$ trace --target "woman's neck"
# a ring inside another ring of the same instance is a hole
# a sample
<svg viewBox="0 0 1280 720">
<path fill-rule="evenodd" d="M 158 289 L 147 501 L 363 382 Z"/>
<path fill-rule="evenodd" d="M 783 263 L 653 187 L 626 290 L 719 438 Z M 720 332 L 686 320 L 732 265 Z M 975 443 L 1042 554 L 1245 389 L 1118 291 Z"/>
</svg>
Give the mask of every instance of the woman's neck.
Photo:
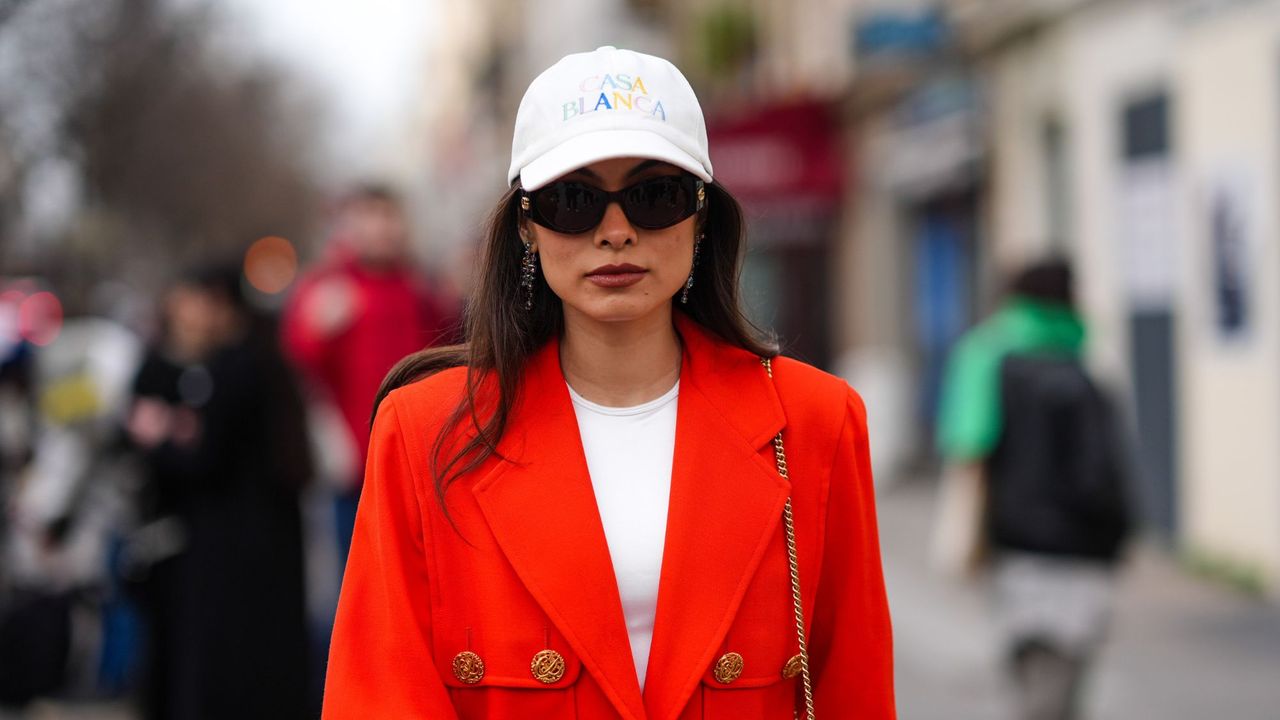
<svg viewBox="0 0 1280 720">
<path fill-rule="evenodd" d="M 680 343 L 669 310 L 636 320 L 614 323 L 594 321 L 571 311 L 566 312 L 564 334 L 560 346 L 560 363 L 566 381 L 578 394 L 592 402 L 611 407 L 626 407 L 638 405 L 661 396 L 673 387 L 679 377 L 681 358 Z"/>
</svg>

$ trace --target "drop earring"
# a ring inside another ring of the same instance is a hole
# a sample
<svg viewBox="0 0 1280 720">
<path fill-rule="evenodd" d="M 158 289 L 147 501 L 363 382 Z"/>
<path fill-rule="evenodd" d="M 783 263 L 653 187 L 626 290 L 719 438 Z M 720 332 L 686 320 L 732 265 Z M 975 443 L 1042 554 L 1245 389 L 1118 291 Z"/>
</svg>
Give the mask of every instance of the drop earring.
<svg viewBox="0 0 1280 720">
<path fill-rule="evenodd" d="M 681 304 L 687 304 L 689 293 L 694 283 L 694 273 L 696 269 L 700 253 L 700 247 L 701 243 L 705 237 L 705 233 L 700 232 L 695 241 L 690 272 L 685 284 L 681 293 L 680 300 Z"/>
<path fill-rule="evenodd" d="M 533 302 L 533 293 L 537 269 L 536 254 L 533 250 L 531 243 L 523 241 L 524 251 L 521 263 L 521 276 L 520 283 L 524 298 L 524 306 L 526 311 L 531 310 Z"/>
</svg>

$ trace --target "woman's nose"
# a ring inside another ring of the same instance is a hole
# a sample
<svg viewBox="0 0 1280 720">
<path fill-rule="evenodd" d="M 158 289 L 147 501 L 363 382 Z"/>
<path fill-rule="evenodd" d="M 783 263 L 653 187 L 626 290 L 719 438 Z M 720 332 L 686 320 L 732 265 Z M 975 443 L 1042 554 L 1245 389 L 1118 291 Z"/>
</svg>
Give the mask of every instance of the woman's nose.
<svg viewBox="0 0 1280 720">
<path fill-rule="evenodd" d="M 636 231 L 617 202 L 612 202 L 607 206 L 604 216 L 595 231 L 595 241 L 598 246 L 619 248 L 635 243 Z"/>
</svg>

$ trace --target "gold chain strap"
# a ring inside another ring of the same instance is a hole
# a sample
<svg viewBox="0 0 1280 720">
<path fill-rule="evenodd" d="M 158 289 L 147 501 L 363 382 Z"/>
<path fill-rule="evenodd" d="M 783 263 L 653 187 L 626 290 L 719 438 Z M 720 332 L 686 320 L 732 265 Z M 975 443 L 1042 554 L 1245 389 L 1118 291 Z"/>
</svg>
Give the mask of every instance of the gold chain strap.
<svg viewBox="0 0 1280 720">
<path fill-rule="evenodd" d="M 798 557 L 791 499 L 789 496 L 784 505 L 783 515 L 795 620 L 801 668 L 801 675 L 805 705 L 805 720 L 816 720 L 802 605 L 801 588 L 799 576 Z M 789 481 L 789 474 L 781 430 L 773 439 L 777 471 L 783 479 Z M 771 380 L 773 376 L 771 358 L 760 358 Z"/>
</svg>

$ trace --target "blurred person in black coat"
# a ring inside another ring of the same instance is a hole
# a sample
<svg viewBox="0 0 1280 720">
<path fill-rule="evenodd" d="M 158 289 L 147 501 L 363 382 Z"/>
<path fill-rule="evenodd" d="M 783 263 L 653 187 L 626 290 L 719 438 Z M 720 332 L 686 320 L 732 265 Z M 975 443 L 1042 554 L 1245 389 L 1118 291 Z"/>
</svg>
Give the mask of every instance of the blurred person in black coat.
<svg viewBox="0 0 1280 720">
<path fill-rule="evenodd" d="M 959 340 L 949 361 L 939 421 L 939 446 L 948 463 L 942 487 L 943 507 L 950 512 L 966 507 L 974 511 L 966 522 L 954 522 L 961 516 L 941 514 L 933 554 L 940 567 L 964 572 L 978 558 L 989 563 L 996 611 L 1019 720 L 1072 720 L 1082 716 L 1086 682 L 1107 637 L 1118 571 L 1131 525 L 1128 446 L 1122 421 L 1109 392 L 1095 380 L 1083 361 L 1087 326 L 1074 301 L 1073 272 L 1065 259 L 1049 258 L 1025 267 L 1012 278 L 1007 298 L 993 315 Z M 964 527 L 974 530 L 979 537 L 964 538 Z"/>
<path fill-rule="evenodd" d="M 165 305 L 164 340 L 149 352 L 137 377 L 128 433 L 145 456 L 148 475 L 139 509 L 144 522 L 130 553 L 141 587 L 151 635 L 145 714 L 147 718 L 299 718 L 306 715 L 307 666 L 302 537 L 298 495 L 311 473 L 303 407 L 294 382 L 276 346 L 274 329 L 244 303 L 238 270 L 217 269 L 193 273 L 170 290 Z"/>
</svg>

